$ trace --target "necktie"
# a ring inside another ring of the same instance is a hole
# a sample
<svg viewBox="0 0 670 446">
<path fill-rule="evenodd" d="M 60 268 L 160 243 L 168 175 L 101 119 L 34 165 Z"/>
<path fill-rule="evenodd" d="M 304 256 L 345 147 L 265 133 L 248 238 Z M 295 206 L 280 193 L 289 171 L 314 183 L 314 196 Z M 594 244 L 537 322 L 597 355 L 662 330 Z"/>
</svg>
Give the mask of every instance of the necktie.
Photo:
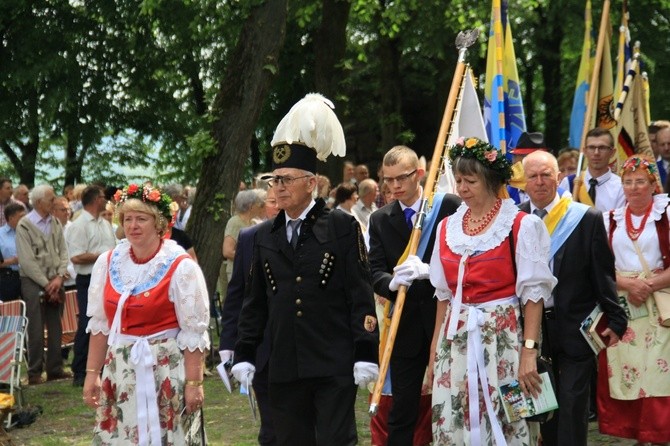
<svg viewBox="0 0 670 446">
<path fill-rule="evenodd" d="M 593 178 L 592 177 L 589 181 L 590 188 L 589 189 L 588 194 L 592 201 L 595 207 L 596 201 L 596 187 L 598 183 L 597 179 Z"/>
<path fill-rule="evenodd" d="M 410 230 L 413 228 L 412 217 L 416 212 L 415 210 L 409 207 L 408 207 L 403 210 L 403 211 L 405 218 L 405 220 Z"/>
<path fill-rule="evenodd" d="M 290 242 L 291 246 L 295 249 L 297 246 L 299 235 L 299 228 L 301 224 L 301 219 L 297 219 L 289 222 L 289 224 L 291 227 L 291 237 Z"/>
<path fill-rule="evenodd" d="M 548 213 L 549 212 L 544 209 L 540 209 L 538 208 L 533 211 L 533 214 L 537 216 L 541 219 L 543 219 Z"/>
</svg>

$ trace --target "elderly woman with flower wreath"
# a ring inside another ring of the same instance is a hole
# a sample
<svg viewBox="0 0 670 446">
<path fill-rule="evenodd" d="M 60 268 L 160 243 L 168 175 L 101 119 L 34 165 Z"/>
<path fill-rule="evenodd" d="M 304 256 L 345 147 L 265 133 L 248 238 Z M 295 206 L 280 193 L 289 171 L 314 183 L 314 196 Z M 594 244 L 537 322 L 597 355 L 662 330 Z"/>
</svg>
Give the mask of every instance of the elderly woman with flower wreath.
<svg viewBox="0 0 670 446">
<path fill-rule="evenodd" d="M 628 328 L 618 343 L 609 347 L 599 356 L 598 385 L 598 416 L 600 431 L 605 434 L 634 439 L 641 443 L 668 444 L 670 438 L 670 328 L 663 326 L 663 314 L 668 319 L 668 314 L 658 310 L 664 302 L 670 305 L 670 231 L 668 207 L 670 200 L 667 194 L 661 192 L 655 161 L 635 154 L 623 163 L 621 175 L 626 205 L 607 213 L 605 220 L 612 249 L 615 257 L 616 283 L 630 315 Z"/>
<path fill-rule="evenodd" d="M 209 299 L 203 275 L 196 263 L 174 241 L 163 239 L 171 221 L 170 197 L 156 188 L 131 184 L 114 196 L 126 238 L 112 250 L 100 255 L 94 266 L 89 291 L 88 315 L 91 319 L 87 328 L 91 335 L 83 396 L 86 404 L 97 410 L 93 444 L 185 445 L 198 444 L 205 439 L 187 434 L 182 425 L 200 413 L 203 402 L 203 356 L 210 343 L 207 329 L 209 321 Z"/>
<path fill-rule="evenodd" d="M 506 421 L 498 390 L 500 386 L 518 380 L 524 393 L 537 395 L 540 390 L 541 379 L 537 371 L 537 359 L 543 304 L 557 282 L 549 268 L 550 239 L 544 224 L 538 217 L 521 212 L 511 199 L 499 198 L 506 195 L 504 187 L 513 172 L 507 159 L 491 145 L 476 138 L 459 139 L 449 152 L 456 183 L 456 189 L 463 201 L 457 211 L 439 224 L 430 265 L 430 280 L 435 287 L 438 300 L 435 329 L 431 350 L 433 373 L 433 438 L 435 444 L 444 445 L 514 444 L 519 445 L 536 444 L 537 428 L 530 429 L 525 419 L 510 423 Z M 526 314 L 524 326 L 519 321 L 521 310 Z"/>
</svg>

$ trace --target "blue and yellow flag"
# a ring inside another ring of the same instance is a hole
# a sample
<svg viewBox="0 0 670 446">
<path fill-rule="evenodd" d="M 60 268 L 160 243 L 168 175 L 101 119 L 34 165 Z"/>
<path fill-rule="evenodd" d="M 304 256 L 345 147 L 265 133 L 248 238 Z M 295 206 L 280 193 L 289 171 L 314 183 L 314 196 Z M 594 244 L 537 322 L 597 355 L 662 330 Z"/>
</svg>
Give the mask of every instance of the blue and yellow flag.
<svg viewBox="0 0 670 446">
<path fill-rule="evenodd" d="M 571 147 L 580 149 L 585 116 L 587 108 L 587 103 L 590 84 L 595 58 L 595 37 L 592 20 L 591 1 L 587 0 L 585 10 L 585 25 L 584 40 L 574 96 L 570 122 L 569 143 Z"/>
<path fill-rule="evenodd" d="M 526 129 L 525 117 L 513 43 L 511 27 L 507 19 L 507 1 L 493 0 L 487 56 L 487 64 L 484 109 L 484 119 L 489 142 L 498 149 L 506 152 L 510 148 L 514 148 L 519 137 Z"/>
</svg>

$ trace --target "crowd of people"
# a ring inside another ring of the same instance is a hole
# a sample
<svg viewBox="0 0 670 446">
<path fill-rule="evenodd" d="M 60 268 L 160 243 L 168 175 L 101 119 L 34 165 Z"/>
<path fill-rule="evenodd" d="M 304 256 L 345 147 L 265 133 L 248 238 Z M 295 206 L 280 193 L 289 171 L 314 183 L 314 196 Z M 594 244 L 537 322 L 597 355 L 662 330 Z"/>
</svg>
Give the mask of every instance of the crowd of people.
<svg viewBox="0 0 670 446">
<path fill-rule="evenodd" d="M 670 443 L 670 228 L 669 217 L 670 121 L 654 121 L 649 133 L 656 160 L 641 154 L 630 156 L 616 173 L 610 167 L 615 148 L 610 132 L 597 128 L 587 132 L 583 151 L 587 169 L 577 173 L 579 150 L 563 149 L 555 157 L 540 133 L 523 133 L 510 160 L 484 140 L 462 137 L 446 153 L 456 186 L 449 194 L 438 190 L 428 211 L 422 207 L 428 166 L 405 145 L 390 148 L 380 161 L 376 182 L 367 165 L 345 161 L 339 184 L 316 172 L 317 160 L 345 153 L 343 131 L 328 99 L 312 93 L 296 104 L 282 120 L 272 140 L 272 171 L 256 175 L 252 185 L 241 184 L 224 233 L 218 290 L 224 299 L 219 347 L 221 359 L 238 382 L 254 389 L 261 416 L 258 443 L 264 445 L 348 445 L 357 443 L 354 403 L 358 387 L 371 390 L 379 375 L 381 328 L 388 322 L 400 291 L 405 295 L 383 394 L 370 426 L 373 445 L 459 445 L 463 444 L 586 445 L 589 421 L 596 418 L 601 433 L 657 445 Z M 29 320 L 28 384 L 67 378 L 83 388 L 84 403 L 97 410 L 93 441 L 103 444 L 205 444 L 202 430 L 189 428 L 202 422 L 204 358 L 209 343 L 210 299 L 187 229 L 195 190 L 177 185 L 132 184 L 118 190 L 93 184 L 65 188 L 59 197 L 49 185 L 12 187 L 10 179 L 0 177 L 0 300 L 24 299 Z M 538 357 L 550 358 L 558 407 L 547 420 L 511 419 L 505 414 L 501 388 L 514 384 L 529 399 L 552 387 L 541 379 Z M 70 374 L 64 367 L 60 323 L 65 289 L 76 289 L 80 313 Z M 606 347 L 596 354 L 583 334 L 583 323 L 598 308 L 605 322 L 598 333 Z M 423 233 L 415 253 L 406 249 L 419 222 Z M 319 123 L 316 132 L 307 133 L 295 120 Z M 45 355 L 44 328 L 49 332 Z"/>
</svg>

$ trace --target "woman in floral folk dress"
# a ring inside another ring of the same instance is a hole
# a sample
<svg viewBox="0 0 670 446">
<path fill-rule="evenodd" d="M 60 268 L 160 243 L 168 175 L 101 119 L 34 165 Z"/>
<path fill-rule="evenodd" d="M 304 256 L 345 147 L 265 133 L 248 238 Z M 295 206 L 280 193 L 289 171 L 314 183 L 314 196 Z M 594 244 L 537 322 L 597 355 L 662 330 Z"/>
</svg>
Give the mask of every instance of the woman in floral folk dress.
<svg viewBox="0 0 670 446">
<path fill-rule="evenodd" d="M 458 141 L 449 151 L 458 191 L 464 202 L 457 211 L 439 224 L 430 267 L 430 280 L 435 287 L 438 300 L 436 323 L 431 355 L 434 374 L 433 385 L 433 436 L 435 445 L 527 445 L 537 443 L 537 429 L 531 429 L 525 420 L 510 423 L 506 421 L 498 390 L 499 386 L 518 380 L 522 391 L 537 395 L 541 381 L 536 366 L 543 302 L 550 294 L 556 282 L 548 266 L 550 240 L 545 226 L 538 217 L 520 212 L 512 200 L 499 198 L 499 192 L 511 175 L 511 166 L 504 156 L 490 145 L 475 138 Z M 519 319 L 522 307 L 525 315 L 525 330 L 521 326 Z"/>
<path fill-rule="evenodd" d="M 203 355 L 208 346 L 209 300 L 202 272 L 194 261 L 174 241 L 163 238 L 171 218 L 169 207 L 171 199 L 157 189 L 132 184 L 115 195 L 126 238 L 113 250 L 100 254 L 94 266 L 89 293 L 88 314 L 91 318 L 87 330 L 91 335 L 83 396 L 86 404 L 97 410 L 93 445 L 180 445 L 200 444 L 202 435 L 188 435 L 182 425 L 200 414 L 204 398 L 203 387 Z"/>
<path fill-rule="evenodd" d="M 636 440 L 641 443 L 666 444 L 670 441 L 670 328 L 660 326 L 656 304 L 651 293 L 670 286 L 670 251 L 668 213 L 669 198 L 667 194 L 661 194 L 656 177 L 656 163 L 641 156 L 632 156 L 622 166 L 622 181 L 627 204 L 623 207 L 610 212 L 606 217 L 610 240 L 615 257 L 617 288 L 625 296 L 630 306 L 646 308 L 649 315 L 630 320 L 627 330 L 619 343 L 607 348 L 599 357 L 598 406 L 599 429 L 602 433 Z M 646 269 L 633 243 L 636 243 L 652 277 L 639 277 Z"/>
</svg>

